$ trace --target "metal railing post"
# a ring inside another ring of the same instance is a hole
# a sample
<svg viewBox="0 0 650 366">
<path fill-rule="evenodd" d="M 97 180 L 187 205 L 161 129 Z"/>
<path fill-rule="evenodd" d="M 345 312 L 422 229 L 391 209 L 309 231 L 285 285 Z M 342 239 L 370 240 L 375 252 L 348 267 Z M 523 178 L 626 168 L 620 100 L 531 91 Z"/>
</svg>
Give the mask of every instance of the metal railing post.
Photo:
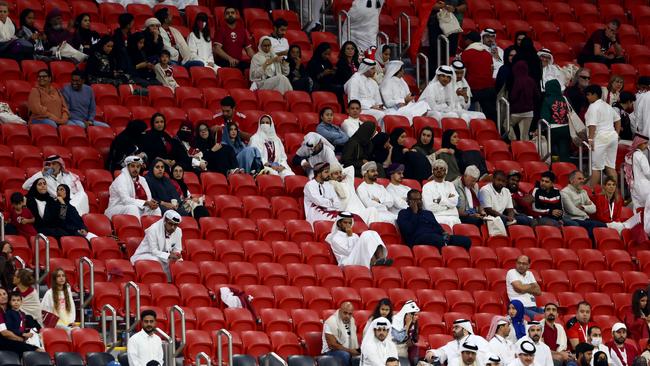
<svg viewBox="0 0 650 366">
<path fill-rule="evenodd" d="M 592 151 L 590 146 L 587 141 L 582 141 L 581 144 L 578 149 L 579 155 L 579 170 L 587 175 L 584 170 L 583 167 L 583 148 L 586 147 L 588 152 L 588 170 L 590 170 L 592 165 Z"/>
<path fill-rule="evenodd" d="M 38 286 L 45 278 L 48 274 L 50 270 L 50 243 L 48 238 L 43 234 L 38 234 L 35 239 L 34 245 L 35 255 L 35 275 L 36 281 L 35 285 Z M 45 246 L 45 268 L 43 273 L 41 276 L 40 261 L 40 242 L 44 240 Z"/>
<path fill-rule="evenodd" d="M 401 12 L 398 18 L 398 47 L 399 57 L 401 58 L 404 52 L 410 47 L 411 43 L 411 21 L 409 16 L 405 12 Z M 402 24 L 402 19 L 406 19 L 407 31 L 406 29 L 407 35 L 407 40 L 406 46 L 403 45 Z"/>
<path fill-rule="evenodd" d="M 4 214 L 0 212 L 0 240 L 5 240 L 5 219 Z"/>
<path fill-rule="evenodd" d="M 80 289 L 80 318 L 81 328 L 85 327 L 85 313 L 84 311 L 85 307 L 89 305 L 94 296 L 94 287 L 95 283 L 94 276 L 94 263 L 90 259 L 86 257 L 79 258 L 79 281 L 78 281 Z M 86 299 L 84 287 L 84 263 L 88 264 L 89 276 L 89 294 L 87 299 Z"/>
<path fill-rule="evenodd" d="M 175 314 L 178 313 L 181 318 L 181 342 L 179 346 L 174 348 L 174 356 L 178 356 L 185 346 L 186 344 L 186 331 L 185 312 L 179 305 L 175 305 L 169 309 L 170 332 L 170 336 L 175 344 L 176 336 L 176 331 L 175 318 L 176 320 Z"/>
<path fill-rule="evenodd" d="M 623 165 L 622 164 L 620 169 L 619 176 L 619 180 L 620 188 L 619 186 L 620 192 L 622 197 L 625 198 L 625 174 Z"/>
<path fill-rule="evenodd" d="M 19 256 L 14 256 L 13 258 L 15 262 L 16 262 L 20 263 L 21 267 L 19 268 L 26 268 L 26 264 L 24 260 Z M 19 269 L 17 266 L 16 269 Z M 14 265 L 15 267 L 15 264 Z"/>
<path fill-rule="evenodd" d="M 444 34 L 440 34 L 437 39 L 436 45 L 437 49 L 437 66 L 447 65 L 448 61 L 450 57 L 450 43 L 448 38 Z M 442 51 L 442 42 L 440 41 L 444 41 L 445 46 L 444 51 L 445 49 L 444 58 Z"/>
<path fill-rule="evenodd" d="M 128 342 L 130 336 L 130 332 L 135 329 L 135 325 L 136 326 L 140 320 L 140 289 L 138 284 L 132 281 L 126 283 L 124 288 L 125 292 L 125 311 L 126 341 Z M 132 288 L 135 292 L 135 297 L 136 307 L 135 316 L 135 320 L 134 324 L 131 324 L 131 315 L 130 292 Z"/>
<path fill-rule="evenodd" d="M 198 366 L 211 366 L 211 358 L 206 353 L 202 352 L 201 352 L 197 354 L 195 360 L 195 365 Z M 205 361 L 205 364 L 201 363 L 202 360 Z"/>
<path fill-rule="evenodd" d="M 542 125 L 545 125 L 547 129 L 547 142 L 548 156 L 552 156 L 551 149 L 551 128 L 549 122 L 548 122 L 544 119 L 540 119 L 538 123 L 538 128 L 537 132 L 539 137 L 537 142 L 538 152 L 543 161 L 547 160 L 547 156 L 541 156 L 541 131 Z"/>
<path fill-rule="evenodd" d="M 347 11 L 343 10 L 342 10 L 338 12 L 338 36 L 339 42 L 342 38 L 343 18 L 344 15 L 346 20 L 350 17 Z M 350 22 L 347 22 L 346 30 L 347 36 L 347 40 L 350 40 L 351 36 L 351 26 Z"/>
<path fill-rule="evenodd" d="M 388 36 L 385 32 L 380 31 L 377 36 L 377 52 L 381 53 L 380 45 L 388 45 L 390 42 L 390 40 Z"/>
<path fill-rule="evenodd" d="M 501 97 L 497 102 L 497 118 L 498 120 L 497 125 L 500 136 L 502 134 L 501 123 L 502 112 L 501 111 L 502 105 L 505 105 L 506 113 L 505 117 L 506 121 L 506 133 L 509 133 L 510 129 L 510 104 L 508 100 L 504 97 Z"/>
<path fill-rule="evenodd" d="M 223 349 L 222 340 L 222 334 L 226 337 L 228 341 L 228 366 L 234 365 L 233 364 L 232 334 L 225 329 L 221 329 L 217 331 L 217 366 L 223 366 L 223 360 L 222 347 Z"/>
<path fill-rule="evenodd" d="M 175 356 L 173 355 L 174 341 L 172 338 L 159 328 L 156 328 L 155 331 L 159 337 L 161 337 L 164 342 L 168 342 L 165 344 L 163 344 L 164 358 L 164 362 L 165 366 L 176 366 L 174 361 Z"/>
<path fill-rule="evenodd" d="M 264 366 L 270 366 L 271 357 L 272 359 L 273 357 L 276 361 L 280 362 L 280 364 L 284 366 L 288 366 L 288 364 L 284 359 L 274 352 L 271 352 L 267 354 L 264 361 Z"/>
<path fill-rule="evenodd" d="M 107 352 L 111 352 L 117 345 L 117 314 L 115 308 L 109 304 L 104 304 L 101 310 L 101 321 L 102 339 L 107 347 Z M 106 315 L 107 311 L 110 311 L 112 315 L 111 325 L 112 329 L 111 331 L 112 341 L 109 346 L 107 339 Z"/>
<path fill-rule="evenodd" d="M 419 89 L 421 85 L 420 59 L 424 59 L 425 73 L 425 77 L 426 83 L 424 84 L 428 84 L 429 80 L 429 61 L 428 56 L 421 52 L 417 54 L 416 59 L 416 82 L 418 86 Z"/>
</svg>

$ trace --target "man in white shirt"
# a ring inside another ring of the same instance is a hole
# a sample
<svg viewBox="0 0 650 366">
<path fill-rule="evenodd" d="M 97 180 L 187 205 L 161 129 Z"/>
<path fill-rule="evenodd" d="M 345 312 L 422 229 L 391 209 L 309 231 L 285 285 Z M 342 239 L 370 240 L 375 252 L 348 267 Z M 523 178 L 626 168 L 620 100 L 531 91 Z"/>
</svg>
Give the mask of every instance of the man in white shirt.
<svg viewBox="0 0 650 366">
<path fill-rule="evenodd" d="M 304 186 L 303 192 L 304 194 L 304 207 L 306 220 L 312 224 L 316 221 L 323 220 L 334 220 L 342 210 L 340 201 L 333 187 L 329 182 L 330 176 L 329 170 L 330 166 L 328 162 L 317 163 L 314 169 L 315 177 Z"/>
<path fill-rule="evenodd" d="M 376 62 L 368 58 L 364 58 L 359 67 L 357 72 L 344 84 L 344 89 L 349 101 L 355 99 L 361 103 L 362 114 L 372 115 L 378 122 L 383 127 L 383 118 L 386 114 L 380 91 L 379 86 L 374 79 Z"/>
<path fill-rule="evenodd" d="M 539 322 L 535 321 L 530 321 L 527 325 L 527 336 L 521 338 L 518 342 L 519 343 L 526 340 L 533 342 L 536 348 L 536 351 L 534 365 L 537 366 L 549 366 L 553 365 L 553 361 L 551 351 L 547 345 L 543 343 L 541 336 L 542 336 L 542 328 Z"/>
<path fill-rule="evenodd" d="M 137 156 L 127 156 L 124 161 L 125 166 L 110 186 L 109 191 L 110 196 L 108 206 L 104 214 L 110 219 L 113 215 L 122 214 L 126 214 L 133 215 L 139 218 L 143 215 L 155 215 L 160 216 L 161 212 L 158 203 L 152 197 L 149 187 L 145 178 L 139 175 L 143 162 L 141 158 Z"/>
<path fill-rule="evenodd" d="M 51 155 L 44 160 L 43 169 L 30 177 L 25 181 L 22 187 L 25 190 L 29 190 L 35 181 L 41 178 L 45 179 L 47 184 L 48 192 L 53 198 L 57 198 L 57 189 L 59 185 L 64 184 L 70 188 L 71 199 L 70 204 L 75 207 L 81 216 L 89 212 L 89 204 L 88 197 L 80 180 L 77 175 L 66 170 L 64 160 L 58 155 Z"/>
<path fill-rule="evenodd" d="M 624 323 L 617 322 L 612 327 L 612 338 L 614 338 L 605 344 L 610 348 L 609 359 L 613 366 L 627 366 L 632 365 L 635 358 L 640 354 L 638 349 L 634 343 L 626 343 L 627 335 L 627 329 Z"/>
<path fill-rule="evenodd" d="M 469 341 L 466 342 L 461 345 L 461 357 L 455 359 L 449 362 L 447 366 L 479 366 L 477 359 L 478 346 Z"/>
<path fill-rule="evenodd" d="M 129 338 L 127 350 L 129 365 L 136 366 L 152 366 L 154 365 L 163 366 L 164 362 L 164 355 L 162 347 L 162 341 L 158 335 L 154 333 L 156 328 L 156 315 L 155 311 L 148 309 L 141 312 L 141 330 Z"/>
<path fill-rule="evenodd" d="M 130 260 L 132 264 L 142 260 L 151 260 L 160 262 L 168 278 L 169 283 L 172 281 L 170 267 L 171 263 L 178 261 L 182 261 L 182 230 L 178 226 L 182 220 L 180 214 L 173 210 L 169 210 L 164 213 L 162 218 L 145 230 L 145 236 L 133 255 Z"/>
<path fill-rule="evenodd" d="M 518 342 L 515 346 L 515 350 L 518 357 L 512 361 L 508 366 L 533 366 L 535 361 L 536 353 L 536 347 L 531 341 L 527 340 L 522 342 Z"/>
<path fill-rule="evenodd" d="M 507 317 L 498 316 L 493 317 L 493 324 L 490 328 L 490 332 L 488 335 L 490 348 L 493 354 L 497 355 L 503 363 L 505 365 L 509 364 L 514 358 L 515 354 L 513 350 L 513 343 L 508 338 L 510 331 L 510 322 Z M 494 331 L 492 330 L 493 326 L 495 327 Z M 491 338 L 492 333 L 494 333 Z"/>
<path fill-rule="evenodd" d="M 544 311 L 536 306 L 535 296 L 541 295 L 541 289 L 529 268 L 530 266 L 530 259 L 524 255 L 520 255 L 517 259 L 515 268 L 509 270 L 506 275 L 506 287 L 509 300 L 518 300 L 522 302 L 529 318 L 533 319 L 535 315 L 543 312 Z"/>
<path fill-rule="evenodd" d="M 397 215 L 389 210 L 394 206 L 394 201 L 392 195 L 388 192 L 384 186 L 376 182 L 378 177 L 377 164 L 373 160 L 364 164 L 361 169 L 364 181 L 357 187 L 357 193 L 359 198 L 365 206 L 369 208 L 374 207 L 377 211 L 375 221 L 391 223 L 394 224 L 397 217 Z"/>
<path fill-rule="evenodd" d="M 334 146 L 322 136 L 315 132 L 309 132 L 304 137 L 302 144 L 298 149 L 293 159 L 293 163 L 296 165 L 300 165 L 310 178 L 314 176 L 313 168 L 319 163 L 324 162 L 331 164 L 338 162 L 334 150 Z"/>
<path fill-rule="evenodd" d="M 601 173 L 604 169 L 606 175 L 617 178 L 616 165 L 616 158 L 618 146 L 618 136 L 621 127 L 620 116 L 610 105 L 601 99 L 602 95 L 602 90 L 600 86 L 596 85 L 591 85 L 585 88 L 585 95 L 590 104 L 585 116 L 585 124 L 588 130 L 589 145 L 593 151 L 592 156 L 592 166 L 591 185 L 595 186 L 600 183 Z"/>
<path fill-rule="evenodd" d="M 273 23 L 274 31 L 270 34 L 271 48 L 271 52 L 279 56 L 285 56 L 288 54 L 289 46 L 288 40 L 285 37 L 288 27 L 288 22 L 282 18 L 277 18 Z"/>
<path fill-rule="evenodd" d="M 458 194 L 453 184 L 445 180 L 447 173 L 448 166 L 444 160 L 438 159 L 433 162 L 432 167 L 434 179 L 423 186 L 422 195 L 424 209 L 430 211 L 434 214 L 436 221 L 441 224 L 445 224 L 451 226 L 461 223 L 457 207 L 458 203 Z"/>
<path fill-rule="evenodd" d="M 630 123 L 633 131 L 649 137 L 650 127 L 650 93 L 647 92 L 650 90 L 650 76 L 639 76 L 637 83 L 637 89 L 636 100 L 634 104 L 634 112 L 630 116 Z"/>
<path fill-rule="evenodd" d="M 428 104 L 430 110 L 427 115 L 435 118 L 439 121 L 443 118 L 460 118 L 456 106 L 456 100 L 457 96 L 453 81 L 455 78 L 453 69 L 449 66 L 444 66 L 437 67 L 435 77 L 429 83 L 418 99 L 424 101 Z"/>
<path fill-rule="evenodd" d="M 373 320 L 363 338 L 361 346 L 361 366 L 384 366 L 386 361 L 390 357 L 398 357 L 398 353 L 396 345 L 389 336 L 391 329 L 391 322 L 384 317 L 379 317 Z"/>
<path fill-rule="evenodd" d="M 462 60 L 454 60 L 451 65 L 455 74 L 455 78 L 453 81 L 456 98 L 456 109 L 461 118 L 469 123 L 473 119 L 485 119 L 486 117 L 483 112 L 474 111 L 470 111 L 472 94 L 469 84 L 465 79 L 466 67 Z"/>
<path fill-rule="evenodd" d="M 352 137 L 356 132 L 364 121 L 360 121 L 361 109 L 361 103 L 357 99 L 353 99 L 348 102 L 348 118 L 343 121 L 341 125 L 341 129 L 345 132 L 348 137 Z"/>
<path fill-rule="evenodd" d="M 446 363 L 459 362 L 455 359 L 461 357 L 461 347 L 464 343 L 469 342 L 477 346 L 477 359 L 480 365 L 485 365 L 490 349 L 488 342 L 482 336 L 475 335 L 470 321 L 467 319 L 457 319 L 453 324 L 452 335 L 454 338 L 445 345 L 437 349 L 431 349 L 426 352 L 425 359 L 430 362 L 436 359 L 442 364 Z"/>
<path fill-rule="evenodd" d="M 498 170 L 493 173 L 493 182 L 486 185 L 479 190 L 479 198 L 481 206 L 488 216 L 496 217 L 500 217 L 505 225 L 509 225 L 516 224 L 530 226 L 532 223 L 532 219 L 526 215 L 518 213 L 514 210 L 511 193 L 506 186 L 507 179 L 506 174 L 502 171 Z"/>
<path fill-rule="evenodd" d="M 346 301 L 342 303 L 340 307 L 337 311 L 324 321 L 322 337 L 322 354 L 332 356 L 341 361 L 343 366 L 349 366 L 352 357 L 360 355 L 360 352 L 355 321 L 353 315 L 354 307 L 352 303 Z"/>
<path fill-rule="evenodd" d="M 365 230 L 360 236 L 353 232 L 353 227 L 354 223 L 353 214 L 349 212 L 341 212 L 338 217 L 337 221 L 333 224 L 331 233 L 327 236 L 325 240 L 330 246 L 339 266 L 353 265 L 370 267 L 380 265 L 391 265 L 393 261 L 387 258 L 387 250 L 381 238 L 377 232 L 372 230 Z"/>
<path fill-rule="evenodd" d="M 493 59 L 493 73 L 492 77 L 496 78 L 500 67 L 504 65 L 504 51 L 497 45 L 496 40 L 496 31 L 491 28 L 485 28 L 481 33 L 482 43 L 489 49 Z"/>
<path fill-rule="evenodd" d="M 558 305 L 554 303 L 547 303 L 544 308 L 544 320 L 541 324 L 542 328 L 542 336 L 544 343 L 549 346 L 554 363 L 556 366 L 560 366 L 568 360 L 567 343 L 567 338 L 566 333 L 562 325 L 556 322 L 558 314 Z"/>
<path fill-rule="evenodd" d="M 386 188 L 393 198 L 394 204 L 390 211 L 396 214 L 398 214 L 400 210 L 408 208 L 407 195 L 412 188 L 403 184 L 402 185 L 403 178 L 403 174 L 405 167 L 401 164 L 394 163 L 385 169 L 390 178 L 390 182 Z"/>
<path fill-rule="evenodd" d="M 612 365 L 611 360 L 609 347 L 603 343 L 602 332 L 601 328 L 595 325 L 588 328 L 589 334 L 587 340 L 594 348 L 592 353 L 595 354 L 598 352 L 602 352 L 606 354 L 609 365 Z M 592 357 L 591 366 L 594 364 L 594 360 Z"/>
<path fill-rule="evenodd" d="M 182 63 L 184 67 L 199 66 L 204 66 L 200 61 L 190 61 L 192 57 L 191 52 L 187 44 L 185 39 L 178 29 L 172 26 L 173 22 L 173 18 L 168 8 L 162 7 L 155 12 L 154 15 L 162 25 L 159 29 L 161 38 L 164 45 L 164 49 L 170 52 L 170 60 L 176 63 Z"/>
<path fill-rule="evenodd" d="M 387 109 L 386 113 L 389 115 L 398 115 L 406 117 L 412 125 L 413 117 L 425 115 L 430 109 L 429 105 L 424 101 L 416 101 L 416 99 L 411 93 L 408 85 L 404 79 L 404 62 L 397 60 L 392 60 L 386 66 L 386 71 L 380 89 L 383 100 Z"/>
</svg>

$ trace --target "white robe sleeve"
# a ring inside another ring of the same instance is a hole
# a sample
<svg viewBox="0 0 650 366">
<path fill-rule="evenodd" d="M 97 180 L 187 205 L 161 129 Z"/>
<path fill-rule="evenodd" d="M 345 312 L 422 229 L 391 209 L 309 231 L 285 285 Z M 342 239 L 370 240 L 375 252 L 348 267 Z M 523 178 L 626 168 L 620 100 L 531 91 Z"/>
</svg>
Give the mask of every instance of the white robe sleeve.
<svg viewBox="0 0 650 366">
<path fill-rule="evenodd" d="M 383 206 L 382 204 L 372 199 L 375 198 L 381 201 L 381 197 L 375 197 L 373 192 L 371 192 L 371 187 L 364 183 L 358 186 L 357 190 L 357 194 L 359 198 L 366 207 L 373 207 L 382 208 Z"/>
<path fill-rule="evenodd" d="M 441 193 L 441 198 L 440 205 L 448 208 L 446 209 L 456 207 L 458 203 L 458 195 L 457 191 L 452 187 L 450 182 L 445 182 L 444 187 Z"/>
<path fill-rule="evenodd" d="M 386 189 L 386 188 L 381 185 L 376 184 L 374 184 L 379 186 L 375 187 L 380 195 L 380 200 L 382 205 L 389 209 L 393 207 L 394 206 L 394 202 L 393 197 Z"/>
<path fill-rule="evenodd" d="M 400 210 L 408 208 L 408 204 L 406 200 L 406 196 L 401 195 L 401 190 L 399 186 L 396 186 L 392 184 L 389 184 L 387 190 L 392 197 L 394 203 L 393 207 Z"/>
<path fill-rule="evenodd" d="M 188 47 L 191 60 L 200 60 L 199 55 L 199 49 L 200 45 L 198 44 L 198 40 L 196 36 L 195 36 L 193 32 L 190 32 L 190 33 L 187 40 L 187 45 Z"/>
<path fill-rule="evenodd" d="M 137 199 L 129 195 L 130 189 L 125 185 L 134 183 L 128 178 L 120 178 L 121 174 L 111 185 L 109 189 L 109 195 L 119 197 L 119 204 L 130 205 L 134 205 L 138 207 L 143 207 L 145 202 L 144 200 Z M 143 178 L 139 181 L 143 185 L 148 197 L 152 197 L 150 191 L 145 179 Z"/>
<path fill-rule="evenodd" d="M 52 313 L 56 313 L 54 309 L 53 302 L 53 300 L 52 289 L 48 289 L 44 295 L 42 300 L 41 301 L 41 306 L 42 310 Z"/>
<path fill-rule="evenodd" d="M 152 255 L 158 258 L 162 262 L 168 262 L 168 258 L 170 254 L 165 251 L 161 250 L 159 246 L 159 241 L 162 240 L 163 242 L 163 249 L 165 245 L 164 241 L 165 241 L 164 235 L 160 235 L 154 230 L 147 230 L 144 238 L 140 244 L 140 246 L 146 246 L 148 252 Z"/>
<path fill-rule="evenodd" d="M 402 84 L 398 82 L 400 78 L 392 77 L 388 80 L 385 80 L 381 88 L 381 94 L 383 98 L 384 103 L 387 108 L 397 108 L 400 103 L 405 103 L 403 92 L 401 85 Z"/>
<path fill-rule="evenodd" d="M 313 203 L 318 206 L 326 208 L 332 207 L 334 203 L 333 204 L 332 200 L 324 196 L 325 188 L 323 186 L 323 196 L 319 191 L 319 185 L 315 181 L 309 183 L 305 185 L 304 189 L 304 193 L 305 201 Z"/>
</svg>

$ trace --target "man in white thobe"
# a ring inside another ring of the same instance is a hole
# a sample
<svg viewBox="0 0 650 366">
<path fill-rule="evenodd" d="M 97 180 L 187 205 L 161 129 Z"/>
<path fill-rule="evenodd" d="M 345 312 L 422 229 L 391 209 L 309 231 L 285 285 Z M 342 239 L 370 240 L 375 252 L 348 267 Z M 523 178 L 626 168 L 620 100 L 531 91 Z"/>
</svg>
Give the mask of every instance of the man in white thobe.
<svg viewBox="0 0 650 366">
<path fill-rule="evenodd" d="M 407 117 L 411 125 L 413 117 L 425 115 L 430 109 L 429 105 L 423 101 L 415 101 L 416 98 L 412 95 L 407 84 L 403 79 L 404 73 L 403 62 L 398 60 L 393 60 L 387 64 L 384 78 L 380 86 L 380 90 L 386 109 L 386 115 L 398 115 Z"/>
<path fill-rule="evenodd" d="M 469 85 L 465 78 L 466 68 L 464 63 L 460 60 L 454 60 L 451 65 L 455 75 L 453 82 L 454 84 L 453 90 L 455 90 L 456 100 L 456 106 L 457 114 L 468 123 L 473 119 L 485 119 L 486 117 L 484 113 L 475 111 L 469 111 L 471 104 L 472 93 Z"/>
<path fill-rule="evenodd" d="M 385 366 L 386 360 L 390 357 L 398 357 L 397 348 L 390 335 L 391 323 L 389 320 L 384 317 L 379 317 L 373 320 L 363 338 L 361 346 L 361 357 L 360 366 Z"/>
<path fill-rule="evenodd" d="M 507 365 L 509 366 L 533 366 L 535 361 L 536 353 L 536 347 L 531 341 L 527 340 L 522 342 L 518 342 L 515 346 L 515 351 L 518 357 L 516 358 Z"/>
<path fill-rule="evenodd" d="M 56 199 L 57 195 L 57 187 L 62 184 L 67 185 L 70 189 L 71 200 L 70 204 L 75 207 L 81 216 L 89 212 L 89 204 L 88 197 L 80 180 L 77 175 L 66 170 L 63 159 L 57 155 L 51 155 L 46 158 L 44 162 L 43 169 L 30 177 L 25 181 L 22 187 L 25 190 L 29 190 L 35 181 L 41 178 L 45 179 L 47 185 L 47 189 L 50 196 Z"/>
<path fill-rule="evenodd" d="M 372 115 L 378 122 L 383 127 L 383 118 L 386 114 L 386 112 L 378 84 L 373 78 L 376 71 L 376 61 L 366 58 L 364 58 L 359 67 L 357 72 L 345 83 L 344 90 L 349 100 L 358 100 L 361 104 L 362 114 Z"/>
<path fill-rule="evenodd" d="M 360 118 L 361 112 L 361 103 L 357 100 L 352 99 L 348 103 L 348 117 L 342 123 L 340 127 L 345 132 L 348 137 L 352 137 L 356 132 L 359 128 L 363 122 Z"/>
<path fill-rule="evenodd" d="M 448 366 L 478 366 L 480 365 L 477 360 L 478 346 L 474 344 L 470 341 L 467 341 L 461 345 L 460 357 L 454 359 L 448 362 Z"/>
<path fill-rule="evenodd" d="M 303 28 L 305 32 L 318 31 L 323 31 L 321 21 L 321 12 L 324 5 L 324 0 L 310 0 L 311 7 L 307 5 L 310 3 L 305 2 L 305 6 L 301 5 L 300 15 L 302 20 L 306 24 Z"/>
<path fill-rule="evenodd" d="M 368 225 L 376 221 L 377 211 L 374 207 L 365 207 L 359 198 L 355 189 L 354 176 L 354 166 L 349 166 L 344 169 L 342 167 L 339 163 L 335 163 L 330 166 L 330 178 L 329 182 L 333 187 L 341 203 L 341 209 L 358 216 L 364 222 Z"/>
<path fill-rule="evenodd" d="M 314 168 L 315 177 L 304 186 L 304 208 L 306 220 L 312 224 L 316 221 L 323 220 L 327 221 L 336 219 L 342 210 L 341 203 L 332 185 L 329 181 L 330 177 L 329 169 L 330 167 L 329 163 L 319 163 Z"/>
<path fill-rule="evenodd" d="M 543 93 L 545 89 L 546 82 L 555 79 L 560 83 L 561 89 L 563 92 L 566 87 L 566 82 L 564 74 L 558 65 L 554 64 L 554 58 L 552 52 L 546 48 L 542 48 L 537 54 L 541 61 L 542 65 L 542 72 L 541 89 Z"/>
<path fill-rule="evenodd" d="M 493 78 L 497 79 L 496 78 L 499 69 L 504 63 L 504 50 L 497 45 L 496 40 L 496 36 L 497 34 L 495 30 L 491 28 L 485 28 L 481 33 L 482 43 L 489 49 L 493 59 Z"/>
<path fill-rule="evenodd" d="M 129 338 L 127 348 L 127 353 L 129 365 L 138 366 L 145 366 L 156 363 L 160 366 L 164 365 L 164 355 L 162 345 L 162 341 L 158 335 L 154 333 L 156 328 L 156 314 L 154 310 L 148 309 L 141 312 L 141 330 Z"/>
<path fill-rule="evenodd" d="M 452 182 L 445 181 L 448 167 L 445 161 L 438 159 L 432 165 L 434 179 L 423 186 L 422 195 L 423 203 L 425 209 L 431 211 L 434 215 L 438 223 L 448 225 L 452 227 L 457 224 L 461 223 L 457 207 L 459 196 Z"/>
<path fill-rule="evenodd" d="M 118 177 L 117 176 L 109 188 L 109 202 L 104 214 L 110 219 L 113 215 L 122 214 L 126 214 L 135 216 L 139 218 L 143 215 L 155 215 L 160 216 L 161 212 L 158 203 L 152 199 L 152 195 L 145 178 L 139 175 L 142 164 L 142 159 L 137 156 L 127 156 L 124 161 L 125 166 Z"/>
<path fill-rule="evenodd" d="M 485 365 L 486 366 L 501 366 L 506 364 L 504 362 L 503 364 L 501 358 L 497 355 L 492 354 L 488 356 L 488 359 Z"/>
<path fill-rule="evenodd" d="M 354 0 L 346 18 L 343 24 L 343 33 L 340 41 L 342 45 L 347 41 L 353 41 L 357 46 L 360 52 L 364 52 L 374 46 L 377 47 L 377 36 L 379 32 L 379 18 L 381 9 L 386 0 Z M 348 26 L 350 27 L 350 35 L 349 40 L 347 32 Z"/>
<path fill-rule="evenodd" d="M 311 179 L 314 175 L 313 168 L 319 163 L 327 162 L 330 165 L 338 161 L 335 154 L 333 145 L 322 136 L 315 132 L 310 132 L 305 135 L 301 146 L 299 147 L 293 160 L 295 164 L 299 164 Z"/>
<path fill-rule="evenodd" d="M 374 208 L 377 210 L 376 221 L 390 223 L 394 224 L 397 217 L 397 215 L 389 210 L 395 205 L 391 194 L 389 194 L 385 187 L 377 182 L 378 175 L 376 162 L 370 161 L 363 165 L 361 169 L 364 181 L 357 187 L 357 193 L 362 203 L 368 208 Z"/>
<path fill-rule="evenodd" d="M 394 204 L 390 211 L 397 214 L 403 209 L 408 208 L 407 195 L 412 188 L 403 184 L 402 185 L 403 177 L 403 173 L 405 169 L 404 165 L 395 163 L 393 163 L 386 169 L 386 173 L 390 176 L 390 182 L 386 188 L 393 198 Z"/>
<path fill-rule="evenodd" d="M 630 114 L 630 122 L 632 131 L 646 136 L 650 136 L 650 93 L 648 92 L 650 89 L 650 76 L 639 76 L 637 83 L 636 101 L 634 103 L 634 112 Z"/>
<path fill-rule="evenodd" d="M 353 232 L 353 227 L 354 223 L 353 214 L 349 212 L 341 212 L 338 217 L 338 220 L 333 224 L 331 233 L 327 236 L 325 240 L 330 246 L 339 266 L 356 265 L 369 267 L 380 265 L 392 265 L 392 260 L 387 258 L 387 250 L 382 240 L 376 231 L 368 230 L 364 231 L 360 236 Z"/>
<path fill-rule="evenodd" d="M 548 345 L 544 344 L 542 338 L 542 328 L 541 324 L 537 321 L 529 321 L 526 327 L 527 329 L 527 335 L 523 337 L 518 340 L 518 344 L 524 341 L 530 341 L 535 345 L 536 349 L 534 364 L 536 366 L 549 366 L 554 364 L 553 361 L 551 350 Z"/>
<path fill-rule="evenodd" d="M 145 236 L 133 255 L 130 259 L 132 265 L 139 261 L 144 260 L 159 261 L 167 275 L 169 283 L 171 279 L 170 263 L 178 261 L 182 261 L 182 230 L 178 226 L 181 222 L 181 216 L 175 210 L 167 210 L 162 218 L 145 230 Z"/>
<path fill-rule="evenodd" d="M 453 324 L 452 335 L 454 339 L 438 349 L 429 349 L 426 353 L 425 359 L 429 362 L 436 358 L 443 365 L 446 361 L 449 365 L 461 356 L 461 347 L 465 342 L 470 342 L 478 347 L 477 358 L 479 365 L 484 365 L 490 352 L 489 344 L 484 338 L 474 333 L 470 320 L 466 319 L 457 319 Z"/>
<path fill-rule="evenodd" d="M 508 364 L 514 359 L 515 355 L 513 348 L 513 343 L 508 338 L 510 331 L 510 322 L 508 318 L 501 316 L 495 315 L 492 322 L 489 333 L 488 332 L 489 345 L 492 353 L 498 356 L 505 366 Z"/>
<path fill-rule="evenodd" d="M 441 66 L 436 69 L 436 75 L 427 86 L 420 96 L 420 100 L 426 102 L 431 110 L 426 114 L 435 118 L 439 121 L 443 118 L 461 118 L 457 112 L 456 103 L 456 92 L 453 81 L 454 75 L 453 69 L 449 66 Z"/>
</svg>

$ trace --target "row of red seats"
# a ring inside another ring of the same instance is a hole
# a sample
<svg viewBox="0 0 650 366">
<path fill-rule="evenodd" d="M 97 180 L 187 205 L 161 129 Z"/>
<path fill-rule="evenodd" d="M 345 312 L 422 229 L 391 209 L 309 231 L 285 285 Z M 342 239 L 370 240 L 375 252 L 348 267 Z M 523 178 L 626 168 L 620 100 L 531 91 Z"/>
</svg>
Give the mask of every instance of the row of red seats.
<svg viewBox="0 0 650 366">
<path fill-rule="evenodd" d="M 97 352 L 106 352 L 106 347 L 100 336 L 99 332 L 93 328 L 75 328 L 71 330 L 69 336 L 65 329 L 55 328 L 42 328 L 40 332 L 43 342 L 45 350 L 49 353 L 50 357 L 54 358 L 56 353 L 63 352 L 77 352 L 85 358 L 88 353 Z"/>
</svg>

